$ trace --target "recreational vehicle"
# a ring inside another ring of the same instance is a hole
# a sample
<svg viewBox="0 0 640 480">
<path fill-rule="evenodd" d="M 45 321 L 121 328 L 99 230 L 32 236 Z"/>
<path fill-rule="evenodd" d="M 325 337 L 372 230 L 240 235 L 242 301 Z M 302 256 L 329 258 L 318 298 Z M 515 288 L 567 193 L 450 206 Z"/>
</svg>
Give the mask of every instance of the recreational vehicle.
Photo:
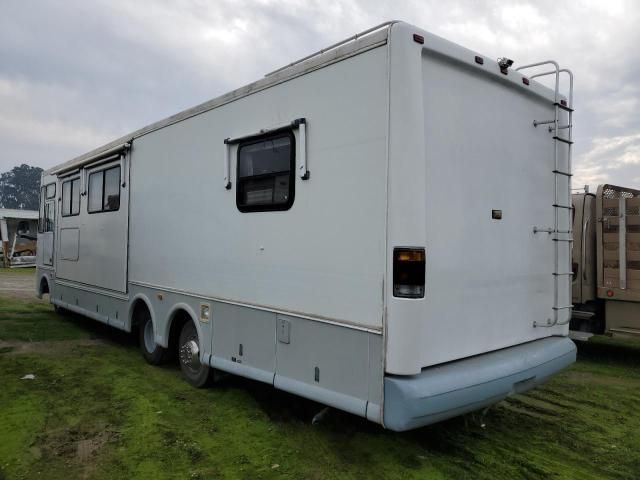
<svg viewBox="0 0 640 480">
<path fill-rule="evenodd" d="M 572 330 L 622 335 L 640 335 L 640 191 L 634 189 L 612 185 L 599 185 L 596 194 L 586 192 L 573 194 L 574 217 L 573 224 L 574 239 L 573 260 L 573 318 L 571 324 Z"/>
<path fill-rule="evenodd" d="M 246 86 L 141 129 L 47 171 L 43 176 L 42 231 L 39 236 L 37 289 L 55 305 L 124 330 L 139 332 L 141 354 L 153 365 L 175 352 L 186 381 L 202 387 L 216 370 L 240 375 L 363 417 L 400 432 L 488 406 L 512 394 L 528 390 L 575 361 L 575 345 L 567 338 L 571 301 L 571 94 L 561 95 L 560 85 L 573 86 L 570 72 L 551 60 L 513 69 L 510 59 L 495 61 L 403 22 L 387 22 L 283 67 Z M 539 75 L 551 79 L 550 89 L 533 79 Z"/>
</svg>

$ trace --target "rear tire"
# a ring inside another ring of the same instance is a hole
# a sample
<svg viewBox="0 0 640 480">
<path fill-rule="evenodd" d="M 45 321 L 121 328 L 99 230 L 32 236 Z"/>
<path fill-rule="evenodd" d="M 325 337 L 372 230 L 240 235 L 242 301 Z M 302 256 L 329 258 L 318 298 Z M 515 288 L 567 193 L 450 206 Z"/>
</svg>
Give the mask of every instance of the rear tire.
<svg viewBox="0 0 640 480">
<path fill-rule="evenodd" d="M 159 365 L 165 360 L 166 349 L 160 346 L 155 342 L 155 338 L 152 319 L 149 311 L 145 308 L 139 310 L 138 316 L 139 336 L 139 344 L 141 352 L 148 364 L 155 365 Z"/>
<path fill-rule="evenodd" d="M 186 381 L 196 388 L 202 388 L 208 385 L 213 379 L 213 369 L 209 366 L 200 362 L 200 342 L 197 331 L 192 321 L 188 321 L 183 326 L 180 334 L 178 348 L 178 356 L 182 374 Z"/>
</svg>

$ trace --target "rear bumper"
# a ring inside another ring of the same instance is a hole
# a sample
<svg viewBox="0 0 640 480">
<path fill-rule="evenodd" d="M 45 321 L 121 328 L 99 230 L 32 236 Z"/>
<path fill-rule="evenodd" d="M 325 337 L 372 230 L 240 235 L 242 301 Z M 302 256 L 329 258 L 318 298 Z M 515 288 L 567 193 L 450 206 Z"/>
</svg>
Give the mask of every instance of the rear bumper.
<svg viewBox="0 0 640 480">
<path fill-rule="evenodd" d="M 576 347 L 568 337 L 550 337 L 434 367 L 424 369 L 420 374 L 412 376 L 386 376 L 384 383 L 384 424 L 386 428 L 397 431 L 409 430 L 482 408 L 497 402 L 512 394 L 526 391 L 540 384 L 552 375 L 573 363 L 576 358 Z"/>
</svg>

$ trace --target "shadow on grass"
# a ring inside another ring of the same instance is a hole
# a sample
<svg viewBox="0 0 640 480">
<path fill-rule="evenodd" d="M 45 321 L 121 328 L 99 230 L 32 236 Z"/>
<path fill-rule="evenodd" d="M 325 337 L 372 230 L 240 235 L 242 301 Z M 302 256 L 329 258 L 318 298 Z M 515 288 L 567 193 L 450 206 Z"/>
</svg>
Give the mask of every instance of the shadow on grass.
<svg viewBox="0 0 640 480">
<path fill-rule="evenodd" d="M 57 314 L 62 318 L 73 325 L 79 330 L 87 334 L 90 339 L 95 339 L 104 341 L 110 343 L 119 344 L 124 346 L 137 347 L 138 343 L 136 332 L 129 333 L 105 324 L 71 312 L 66 311 L 62 314 Z"/>
<path fill-rule="evenodd" d="M 626 366 L 636 367 L 640 367 L 640 339 L 612 339 L 608 337 L 600 336 L 592 337 L 589 341 L 583 342 L 575 342 L 578 349 L 578 360 L 587 360 L 599 362 L 614 363 L 622 364 Z"/>
</svg>

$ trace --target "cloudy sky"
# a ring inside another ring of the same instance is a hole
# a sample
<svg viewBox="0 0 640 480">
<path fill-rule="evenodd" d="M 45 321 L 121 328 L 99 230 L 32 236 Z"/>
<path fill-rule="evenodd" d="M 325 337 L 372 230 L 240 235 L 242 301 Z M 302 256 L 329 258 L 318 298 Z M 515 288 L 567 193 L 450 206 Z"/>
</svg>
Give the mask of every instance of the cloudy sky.
<svg viewBox="0 0 640 480">
<path fill-rule="evenodd" d="M 146 0 L 64 0 L 0 0 L 0 172 L 20 163 L 51 167 L 133 130 L 260 78 L 265 73 L 384 20 L 402 19 L 493 58 L 508 56 L 520 64 L 551 58 L 572 69 L 576 77 L 574 132 L 576 147 L 574 186 L 607 182 L 640 187 L 640 2 L 634 0 L 580 1 L 538 0 L 534 2 L 483 1 L 281 0 L 174 0 L 165 2 Z"/>
</svg>

